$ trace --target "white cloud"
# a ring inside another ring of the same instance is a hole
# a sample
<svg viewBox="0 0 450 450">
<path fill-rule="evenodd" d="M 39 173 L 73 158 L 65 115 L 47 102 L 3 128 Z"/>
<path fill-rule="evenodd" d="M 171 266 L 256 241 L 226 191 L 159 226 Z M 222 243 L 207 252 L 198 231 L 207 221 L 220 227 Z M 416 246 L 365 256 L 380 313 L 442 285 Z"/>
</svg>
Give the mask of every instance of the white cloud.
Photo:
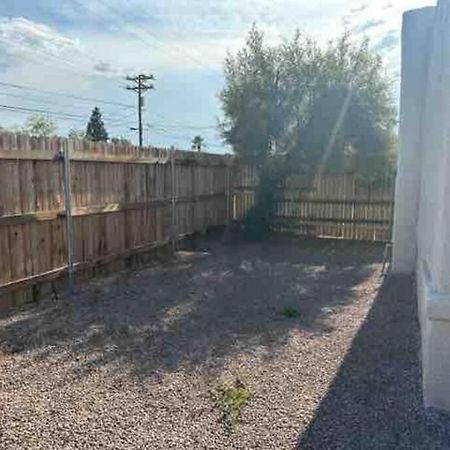
<svg viewBox="0 0 450 450">
<path fill-rule="evenodd" d="M 357 27 L 357 32 L 361 33 L 365 33 L 369 31 L 374 28 L 378 27 L 385 24 L 387 22 L 383 19 L 370 19 Z"/>
<path fill-rule="evenodd" d="M 44 51 L 54 56 L 58 56 L 63 53 L 68 51 L 77 53 L 81 53 L 80 44 L 78 40 L 69 38 L 57 32 L 44 24 L 36 23 L 22 17 L 14 18 L 0 18 L 0 42 L 3 48 L 12 52 L 23 51 Z"/>
<path fill-rule="evenodd" d="M 372 47 L 374 51 L 379 52 L 388 52 L 391 50 L 398 48 L 400 39 L 399 34 L 397 30 L 392 30 L 387 33 Z"/>
<path fill-rule="evenodd" d="M 93 69 L 96 73 L 103 74 L 109 76 L 114 76 L 119 75 L 120 69 L 110 62 L 109 62 L 101 60 L 96 63 L 94 63 L 93 68 Z"/>
<path fill-rule="evenodd" d="M 38 23 L 22 17 L 0 18 L 0 64 L 8 59 L 9 64 L 24 64 L 28 61 L 45 65 L 59 66 L 68 71 L 72 70 L 76 73 L 84 72 L 86 76 L 97 74 L 105 76 L 115 76 L 121 70 L 110 62 L 98 59 L 90 55 L 82 44 L 80 39 L 70 37 L 42 23 Z"/>
</svg>

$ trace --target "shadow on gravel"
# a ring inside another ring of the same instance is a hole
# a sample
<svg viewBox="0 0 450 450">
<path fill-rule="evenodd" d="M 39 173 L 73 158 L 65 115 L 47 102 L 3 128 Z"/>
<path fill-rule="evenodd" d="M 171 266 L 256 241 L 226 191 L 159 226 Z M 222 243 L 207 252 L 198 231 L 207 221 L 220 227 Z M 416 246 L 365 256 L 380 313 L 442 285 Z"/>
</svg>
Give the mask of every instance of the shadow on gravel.
<svg viewBox="0 0 450 450">
<path fill-rule="evenodd" d="M 312 421 L 298 440 L 298 449 L 450 449 L 450 435 L 444 430 L 450 430 L 449 416 L 427 411 L 422 406 L 421 378 L 419 356 L 420 338 L 416 313 L 416 301 L 414 281 L 409 277 L 392 277 L 384 283 L 366 320 L 359 331 L 327 394 L 320 404 Z"/>
<path fill-rule="evenodd" d="M 139 377 L 148 377 L 163 371 L 210 369 L 220 368 L 226 358 L 241 353 L 262 352 L 269 359 L 284 346 L 292 329 L 300 329 L 310 333 L 328 333 L 327 317 L 332 311 L 352 301 L 355 288 L 370 276 L 381 261 L 382 246 L 358 243 L 296 240 L 285 240 L 254 244 L 223 245 L 217 241 L 204 240 L 197 243 L 195 252 L 182 252 L 174 263 L 120 275 L 110 282 L 102 280 L 91 283 L 78 297 L 55 304 L 46 302 L 0 320 L 0 350 L 11 353 L 30 351 L 29 357 L 72 362 L 75 377 L 82 376 L 97 367 L 107 365 L 118 372 L 129 371 Z M 283 317 L 282 310 L 295 309 L 298 313 L 292 318 Z"/>
</svg>

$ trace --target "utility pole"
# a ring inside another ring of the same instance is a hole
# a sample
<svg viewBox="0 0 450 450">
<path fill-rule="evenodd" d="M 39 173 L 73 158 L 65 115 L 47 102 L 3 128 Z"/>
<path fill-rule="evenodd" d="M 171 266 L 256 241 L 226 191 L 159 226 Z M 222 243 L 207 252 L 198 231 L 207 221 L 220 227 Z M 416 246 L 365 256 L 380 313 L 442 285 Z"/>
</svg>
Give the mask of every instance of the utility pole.
<svg viewBox="0 0 450 450">
<path fill-rule="evenodd" d="M 138 97 L 138 127 L 137 129 L 139 133 L 139 147 L 143 147 L 143 138 L 142 115 L 142 111 L 144 104 L 143 99 L 143 95 L 146 91 L 154 89 L 154 85 L 148 82 L 155 80 L 153 75 L 140 74 L 132 77 L 128 76 L 126 78 L 127 80 L 133 82 L 133 86 L 127 86 L 126 89 L 131 90 L 137 93 Z M 136 128 L 131 128 L 131 130 L 136 130 Z"/>
</svg>

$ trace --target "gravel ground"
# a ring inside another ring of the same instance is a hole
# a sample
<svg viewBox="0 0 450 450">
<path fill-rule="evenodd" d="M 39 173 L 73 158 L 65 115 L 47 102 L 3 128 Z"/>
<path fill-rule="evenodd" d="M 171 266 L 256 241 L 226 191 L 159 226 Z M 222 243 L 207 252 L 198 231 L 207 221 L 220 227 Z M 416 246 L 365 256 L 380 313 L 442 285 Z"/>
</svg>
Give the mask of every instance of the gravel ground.
<svg viewBox="0 0 450 450">
<path fill-rule="evenodd" d="M 269 243 L 228 245 L 210 240 L 200 240 L 188 251 L 179 252 L 175 262 L 124 273 L 85 285 L 75 299 L 44 302 L 21 311 L 1 313 L 0 320 L 0 449 L 98 449 L 245 449 L 348 448 L 363 449 L 450 448 L 448 417 L 422 409 L 414 289 L 411 279 L 390 279 L 381 288 L 380 267 L 382 247 L 365 244 L 278 240 Z M 233 434 L 225 433 L 220 412 L 212 404 L 208 390 L 217 377 L 232 376 L 243 373 L 253 394 Z M 298 317 L 288 318 L 282 312 L 287 308 L 298 310 Z"/>
</svg>

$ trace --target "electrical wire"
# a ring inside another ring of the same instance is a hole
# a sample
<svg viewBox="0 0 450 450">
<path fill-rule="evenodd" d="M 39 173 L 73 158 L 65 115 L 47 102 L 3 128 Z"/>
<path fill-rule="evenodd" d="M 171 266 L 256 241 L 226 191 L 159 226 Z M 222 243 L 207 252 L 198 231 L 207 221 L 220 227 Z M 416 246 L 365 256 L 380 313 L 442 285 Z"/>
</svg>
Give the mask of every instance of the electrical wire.
<svg viewBox="0 0 450 450">
<path fill-rule="evenodd" d="M 94 102 L 100 104 L 111 105 L 126 108 L 134 108 L 134 106 L 122 103 L 105 100 L 94 98 L 78 96 L 72 94 L 55 91 L 40 89 L 29 86 L 19 84 L 15 83 L 9 83 L 0 81 L 0 86 L 4 86 L 16 89 L 23 90 L 38 92 L 50 95 L 64 97 L 86 102 Z"/>
<path fill-rule="evenodd" d="M 21 104 L 22 105 L 4 105 L 8 107 L 24 108 L 24 112 L 31 113 L 37 113 L 49 115 L 50 114 L 60 119 L 63 118 L 76 118 L 74 116 L 81 119 L 84 118 L 84 122 L 87 124 L 89 117 L 88 112 L 84 106 L 82 106 L 84 113 L 80 111 L 58 111 L 42 110 L 40 107 L 38 111 L 36 108 Z M 133 111 L 127 114 L 121 114 L 106 112 L 106 114 L 103 110 L 102 115 L 103 119 L 109 128 L 126 127 L 128 128 L 131 124 L 124 122 L 136 113 Z M 37 103 L 40 105 L 45 104 L 55 107 L 55 101 L 34 98 L 23 95 L 17 95 L 6 92 L 0 92 L 0 96 L 6 96 L 19 99 L 28 102 Z M 68 105 L 63 105 L 60 103 L 56 103 L 56 106 L 61 107 L 65 107 Z M 72 109 L 75 105 L 71 105 Z M 81 107 L 81 105 L 77 105 L 76 106 Z"/>
<path fill-rule="evenodd" d="M 80 125 L 85 123 L 85 121 L 81 119 L 62 116 L 58 116 L 54 114 L 46 114 L 50 117 L 53 117 L 57 118 L 61 121 L 76 123 Z M 16 113 L 26 115 L 30 114 L 29 113 L 29 111 L 24 111 L 16 109 L 6 109 L 1 106 L 0 107 L 1 110 L 7 111 L 10 113 Z"/>
<path fill-rule="evenodd" d="M 1 109 L 31 113 L 36 113 L 50 115 L 58 116 L 68 118 L 80 119 L 84 119 L 85 116 L 55 111 L 51 111 L 42 109 L 33 108 L 29 108 L 17 106 L 0 104 Z"/>
<path fill-rule="evenodd" d="M 43 109 L 33 108 L 29 108 L 18 106 L 0 104 L 0 110 L 8 111 L 9 112 L 29 115 L 31 113 L 36 113 L 45 115 L 49 117 L 56 118 L 62 121 L 69 121 L 80 124 L 86 124 L 88 121 L 84 115 L 78 115 L 66 113 L 59 111 L 52 111 Z M 124 123 L 112 124 L 107 120 L 105 121 L 109 128 L 127 127 L 130 125 Z"/>
<path fill-rule="evenodd" d="M 79 105 L 71 103 L 70 105 L 59 102 L 55 102 L 55 100 L 37 98 L 29 95 L 25 95 L 15 94 L 8 92 L 0 92 L 0 96 L 11 97 L 9 98 L 18 99 L 27 102 L 42 105 L 42 104 L 49 105 L 53 107 L 55 106 L 73 109 L 77 107 L 77 110 L 68 112 L 67 110 L 63 112 L 69 114 L 86 112 L 86 105 Z M 128 115 L 124 116 L 120 115 L 122 116 L 115 117 L 114 120 L 120 120 L 129 117 Z M 107 112 L 103 113 L 104 117 L 111 117 L 111 113 Z M 25 106 L 23 105 L 14 105 L 17 106 Z"/>
</svg>

